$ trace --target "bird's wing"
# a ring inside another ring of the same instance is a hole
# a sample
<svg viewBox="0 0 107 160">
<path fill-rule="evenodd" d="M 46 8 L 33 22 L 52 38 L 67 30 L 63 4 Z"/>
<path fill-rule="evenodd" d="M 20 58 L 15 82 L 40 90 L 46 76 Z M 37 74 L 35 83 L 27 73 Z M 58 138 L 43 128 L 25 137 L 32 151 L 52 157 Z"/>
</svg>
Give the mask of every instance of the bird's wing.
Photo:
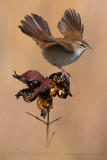
<svg viewBox="0 0 107 160">
<path fill-rule="evenodd" d="M 84 27 L 82 23 L 81 22 L 81 18 L 79 14 L 77 12 L 77 15 L 74 9 L 70 10 L 72 9 L 67 9 L 69 10 L 65 10 L 64 16 L 62 18 L 59 22 L 57 26 L 60 31 L 64 36 L 65 37 L 71 36 L 70 35 L 78 38 L 82 38 L 83 34 Z"/>
<path fill-rule="evenodd" d="M 59 48 L 57 47 L 62 47 L 65 51 L 69 53 L 73 53 L 73 49 L 71 43 L 68 41 L 63 41 L 63 39 L 59 38 L 54 38 L 48 39 L 50 38 L 45 38 L 43 39 L 44 43 L 42 43 L 40 47 L 43 49 L 52 48 L 50 47 L 54 48 L 53 47 L 57 48 L 55 47 Z"/>
</svg>

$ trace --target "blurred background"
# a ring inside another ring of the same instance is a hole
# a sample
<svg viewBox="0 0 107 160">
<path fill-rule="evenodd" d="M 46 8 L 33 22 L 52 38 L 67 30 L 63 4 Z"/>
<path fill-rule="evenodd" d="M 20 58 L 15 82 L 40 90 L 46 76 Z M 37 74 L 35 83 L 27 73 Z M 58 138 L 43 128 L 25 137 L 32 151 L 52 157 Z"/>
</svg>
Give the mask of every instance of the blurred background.
<svg viewBox="0 0 107 160">
<path fill-rule="evenodd" d="M 0 67 L 0 106 L 1 110 L 0 115 L 0 159 L 5 160 L 23 160 L 32 159 L 39 160 L 44 159 L 69 160 L 107 160 L 107 125 L 106 127 L 107 119 L 107 52 L 106 54 L 107 46 L 107 24 L 106 20 L 107 12 L 107 1 L 90 0 L 29 0 L 0 0 Z M 95 50 L 87 50 L 77 62 L 63 68 L 72 75 L 70 80 L 71 84 L 71 91 L 73 98 L 69 97 L 65 100 L 57 98 L 54 98 L 54 109 L 51 110 L 50 115 L 50 120 L 53 120 L 58 117 L 62 116 L 63 118 L 50 126 L 50 137 L 54 131 L 56 132 L 51 143 L 48 151 L 50 154 L 49 156 L 45 147 L 46 131 L 46 126 L 24 112 L 29 112 L 38 116 L 40 115 L 40 111 L 37 107 L 36 101 L 28 104 L 21 98 L 17 100 L 14 95 L 21 89 L 25 88 L 26 86 L 12 77 L 14 70 L 19 74 L 21 74 L 30 69 L 37 70 L 46 77 L 55 72 L 59 72 L 57 68 L 52 66 L 43 58 L 39 48 L 32 39 L 22 33 L 18 27 L 21 19 L 23 19 L 26 14 L 35 13 L 43 17 L 49 24 L 52 34 L 56 37 L 61 37 L 61 35 L 57 28 L 57 24 L 63 15 L 65 10 L 69 8 L 74 9 L 80 13 L 83 23 L 85 27 L 84 32 L 84 38 Z M 27 155 L 22 153 L 27 153 Z"/>
</svg>

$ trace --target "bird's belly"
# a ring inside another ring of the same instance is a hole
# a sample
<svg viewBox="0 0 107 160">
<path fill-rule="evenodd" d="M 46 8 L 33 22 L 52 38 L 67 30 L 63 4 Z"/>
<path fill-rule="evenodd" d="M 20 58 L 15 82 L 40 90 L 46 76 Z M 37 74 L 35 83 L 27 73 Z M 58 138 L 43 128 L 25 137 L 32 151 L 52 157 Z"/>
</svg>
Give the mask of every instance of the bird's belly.
<svg viewBox="0 0 107 160">
<path fill-rule="evenodd" d="M 64 51 L 66 50 L 61 50 L 51 51 L 43 50 L 42 53 L 45 59 L 47 59 L 48 62 L 55 66 L 65 66 L 70 64 L 77 60 L 77 59 L 81 56 L 74 53 L 68 53 Z"/>
</svg>

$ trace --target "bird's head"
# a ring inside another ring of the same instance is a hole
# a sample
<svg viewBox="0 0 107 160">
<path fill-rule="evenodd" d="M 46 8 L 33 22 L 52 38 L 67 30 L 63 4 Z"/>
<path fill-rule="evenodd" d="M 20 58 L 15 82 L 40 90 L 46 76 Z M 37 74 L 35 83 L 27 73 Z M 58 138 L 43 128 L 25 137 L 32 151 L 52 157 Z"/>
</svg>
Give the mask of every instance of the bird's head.
<svg viewBox="0 0 107 160">
<path fill-rule="evenodd" d="M 87 49 L 92 49 L 92 47 L 90 47 L 88 43 L 82 39 L 80 40 L 76 40 L 73 42 L 73 46 L 74 52 L 76 51 L 77 52 L 78 51 L 83 52 Z"/>
</svg>

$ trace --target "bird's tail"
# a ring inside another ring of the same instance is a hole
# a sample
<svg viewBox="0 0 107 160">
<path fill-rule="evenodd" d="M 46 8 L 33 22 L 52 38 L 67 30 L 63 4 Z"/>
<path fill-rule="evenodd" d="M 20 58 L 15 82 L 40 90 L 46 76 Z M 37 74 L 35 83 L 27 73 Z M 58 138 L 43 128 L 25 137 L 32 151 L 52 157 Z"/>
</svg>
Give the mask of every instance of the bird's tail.
<svg viewBox="0 0 107 160">
<path fill-rule="evenodd" d="M 46 21 L 41 17 L 37 15 L 32 13 L 31 16 L 27 15 L 25 16 L 25 20 L 21 20 L 21 24 L 23 25 L 19 25 L 19 27 L 23 33 L 29 36 L 36 41 L 38 45 L 42 44 L 40 43 L 43 42 L 43 39 L 48 39 L 49 37 L 49 40 L 52 36 L 50 30 Z"/>
</svg>

